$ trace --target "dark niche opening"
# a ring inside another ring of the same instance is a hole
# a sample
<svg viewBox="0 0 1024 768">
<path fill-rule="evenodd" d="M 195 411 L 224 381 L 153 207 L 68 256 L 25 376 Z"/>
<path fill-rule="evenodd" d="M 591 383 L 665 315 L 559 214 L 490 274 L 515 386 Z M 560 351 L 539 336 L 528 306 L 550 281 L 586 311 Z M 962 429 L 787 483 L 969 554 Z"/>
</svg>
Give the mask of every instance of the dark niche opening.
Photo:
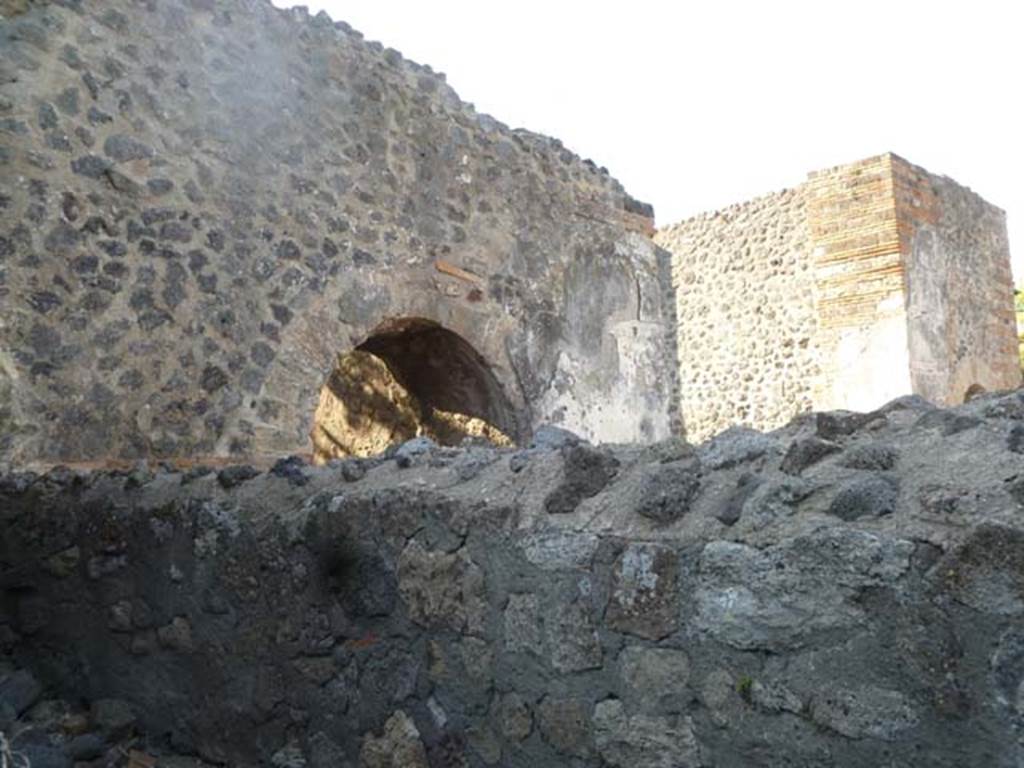
<svg viewBox="0 0 1024 768">
<path fill-rule="evenodd" d="M 965 392 L 963 402 L 966 403 L 986 393 L 986 388 L 977 383 L 973 383 Z"/>
<path fill-rule="evenodd" d="M 351 352 L 340 355 L 321 391 L 312 431 L 314 460 L 321 464 L 333 458 L 376 455 L 392 444 L 423 435 L 442 445 L 459 445 L 469 438 L 480 438 L 499 445 L 510 445 L 516 432 L 514 411 L 501 386 L 483 357 L 462 337 L 432 321 L 416 318 L 407 318 L 385 322 Z"/>
</svg>

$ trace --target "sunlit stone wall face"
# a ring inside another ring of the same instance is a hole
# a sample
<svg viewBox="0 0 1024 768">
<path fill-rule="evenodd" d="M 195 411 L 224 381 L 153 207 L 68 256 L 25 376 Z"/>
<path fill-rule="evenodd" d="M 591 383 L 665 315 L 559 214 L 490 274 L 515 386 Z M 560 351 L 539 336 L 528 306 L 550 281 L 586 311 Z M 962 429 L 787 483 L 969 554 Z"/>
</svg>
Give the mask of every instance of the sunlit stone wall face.
<svg viewBox="0 0 1024 768">
<path fill-rule="evenodd" d="M 310 426 L 320 391 L 337 358 L 365 341 L 375 327 L 395 318 L 422 318 L 460 335 L 485 361 L 514 412 L 514 438 L 523 440 L 539 423 L 554 422 L 595 440 L 651 440 L 668 435 L 673 404 L 667 264 L 649 239 L 651 214 L 604 171 L 551 139 L 508 127 L 462 103 L 440 75 L 324 16 L 275 9 L 265 0 L 108 1 L 3 5 L 11 13 L 0 29 L 0 462 L 117 457 L 275 454 L 311 451 Z"/>
<path fill-rule="evenodd" d="M 820 373 L 812 342 L 817 323 L 805 195 L 799 188 L 769 195 L 660 230 L 656 238 L 659 245 L 673 253 L 673 280 L 677 299 L 680 407 L 688 438 L 699 441 L 735 423 L 762 428 L 777 427 L 812 405 L 812 388 Z"/>
<path fill-rule="evenodd" d="M 868 410 L 914 390 L 910 379 L 905 280 L 905 262 L 900 245 L 891 155 L 883 155 L 854 163 L 814 172 L 804 186 L 808 199 L 808 226 L 813 260 L 815 301 L 818 324 L 814 345 L 822 373 L 814 387 L 813 401 L 816 408 Z"/>
<path fill-rule="evenodd" d="M 1011 388 L 1021 384 L 1021 367 L 1017 352 L 1016 323 L 1005 212 L 946 177 L 939 177 L 899 159 L 894 163 L 896 195 L 901 224 L 902 249 L 907 263 L 909 332 L 911 372 L 915 390 L 938 403 L 955 404 L 963 401 L 970 390 Z"/>
</svg>

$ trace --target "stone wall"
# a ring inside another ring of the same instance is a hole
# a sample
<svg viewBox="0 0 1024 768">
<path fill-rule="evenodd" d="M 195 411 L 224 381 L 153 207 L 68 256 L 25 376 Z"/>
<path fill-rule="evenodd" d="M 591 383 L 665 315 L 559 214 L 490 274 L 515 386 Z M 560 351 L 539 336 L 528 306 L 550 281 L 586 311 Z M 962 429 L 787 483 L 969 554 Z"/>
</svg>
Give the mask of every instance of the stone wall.
<svg viewBox="0 0 1024 768">
<path fill-rule="evenodd" d="M 960 403 L 971 386 L 991 390 L 1017 387 L 1022 380 L 1014 351 L 1012 289 L 1004 214 L 955 182 L 931 175 L 891 153 L 811 173 L 801 187 L 689 220 L 660 231 L 655 240 L 672 253 L 677 299 L 681 415 L 690 436 L 701 440 L 736 422 L 768 429 L 809 408 L 869 410 L 899 395 L 916 393 L 940 403 Z"/>
<path fill-rule="evenodd" d="M 668 435 L 674 374 L 666 328 L 667 264 L 649 240 L 651 209 L 631 199 L 607 173 L 546 137 L 511 129 L 463 104 L 439 75 L 325 17 L 277 10 L 266 0 L 66 1 L 13 6 L 0 31 L 0 461 L 151 456 L 277 454 L 308 451 L 314 410 L 337 356 L 365 342 L 381 325 L 405 318 L 433 323 L 461 337 L 482 359 L 499 386 L 506 423 L 494 425 L 521 441 L 541 422 L 559 422 L 595 440 L 651 440 Z"/>
<path fill-rule="evenodd" d="M 947 178 L 937 176 L 897 158 L 894 166 L 903 251 L 907 262 L 908 286 L 909 343 L 914 390 L 938 403 L 961 403 L 972 387 L 1007 388 L 1021 385 L 1021 370 L 1017 356 L 1016 324 L 1005 212 Z"/>
<path fill-rule="evenodd" d="M 814 344 L 823 373 L 816 383 L 813 401 L 816 407 L 867 410 L 900 395 L 915 391 L 910 375 L 905 264 L 901 248 L 894 192 L 893 156 L 888 154 L 812 173 L 806 184 L 809 197 L 809 228 L 814 258 L 814 278 L 818 323 Z"/>
<path fill-rule="evenodd" d="M 286 459 L 267 472 L 244 466 L 169 471 L 143 465 L 118 473 L 67 469 L 0 475 L 0 727 L 36 766 L 70 767 L 72 759 L 141 766 L 263 765 L 326 768 L 486 766 L 665 768 L 747 768 L 754 765 L 1012 768 L 1024 758 L 1024 392 L 940 410 L 913 396 L 866 415 L 837 412 L 802 417 L 775 434 L 734 427 L 696 450 L 677 439 L 645 447 L 595 448 L 548 429 L 529 450 L 427 448 L 414 441 L 388 457 L 311 467 Z"/>
<path fill-rule="evenodd" d="M 812 406 L 812 387 L 818 376 L 818 364 L 811 341 L 816 329 L 805 193 L 798 189 L 765 196 L 662 229 L 656 236 L 656 243 L 674 254 L 672 278 L 676 292 L 678 333 L 677 338 L 681 411 L 687 435 L 693 440 L 705 439 L 730 424 L 777 426 Z"/>
<path fill-rule="evenodd" d="M 1024 374 L 1024 290 L 1016 289 L 1015 294 L 1016 322 L 1018 338 L 1021 370 Z"/>
</svg>

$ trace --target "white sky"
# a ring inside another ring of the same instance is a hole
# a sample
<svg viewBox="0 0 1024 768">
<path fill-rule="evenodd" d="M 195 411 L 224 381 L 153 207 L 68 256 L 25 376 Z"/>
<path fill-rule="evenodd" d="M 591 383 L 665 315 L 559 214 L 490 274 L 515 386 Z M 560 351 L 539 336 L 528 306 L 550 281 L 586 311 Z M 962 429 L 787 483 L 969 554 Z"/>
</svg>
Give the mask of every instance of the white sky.
<svg viewBox="0 0 1024 768">
<path fill-rule="evenodd" d="M 632 195 L 654 205 L 659 226 L 802 182 L 807 172 L 891 150 L 934 173 L 950 176 L 1007 211 L 1015 277 L 1024 281 L 1024 124 L 1021 98 L 1024 82 L 1023 6 L 1004 0 L 863 0 L 767 1 L 567 0 L 307 0 L 311 13 L 323 10 L 407 57 L 443 72 L 462 99 L 507 124 L 558 137 L 575 152 L 607 167 Z M 294 2 L 272 0 L 285 8 Z"/>
</svg>

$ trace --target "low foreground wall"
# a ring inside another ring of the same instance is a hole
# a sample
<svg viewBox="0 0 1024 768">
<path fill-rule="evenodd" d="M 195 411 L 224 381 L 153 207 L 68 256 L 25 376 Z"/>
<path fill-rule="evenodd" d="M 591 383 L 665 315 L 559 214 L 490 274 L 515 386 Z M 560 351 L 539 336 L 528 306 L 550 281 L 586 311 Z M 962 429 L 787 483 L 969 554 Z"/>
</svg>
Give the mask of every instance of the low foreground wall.
<svg viewBox="0 0 1024 768">
<path fill-rule="evenodd" d="M 81 472 L 7 473 L 0 481 L 0 728 L 37 768 L 95 759 L 96 765 L 451 766 L 1020 766 L 1024 758 L 1024 395 L 1017 391 L 942 411 L 910 397 L 868 415 L 833 413 L 804 417 L 772 434 L 733 428 L 698 448 L 671 441 L 647 447 L 594 448 L 542 429 L 532 450 L 438 449 L 413 440 L 385 459 L 349 460 L 317 469 L 285 460 L 266 472 L 244 467 Z"/>
</svg>

